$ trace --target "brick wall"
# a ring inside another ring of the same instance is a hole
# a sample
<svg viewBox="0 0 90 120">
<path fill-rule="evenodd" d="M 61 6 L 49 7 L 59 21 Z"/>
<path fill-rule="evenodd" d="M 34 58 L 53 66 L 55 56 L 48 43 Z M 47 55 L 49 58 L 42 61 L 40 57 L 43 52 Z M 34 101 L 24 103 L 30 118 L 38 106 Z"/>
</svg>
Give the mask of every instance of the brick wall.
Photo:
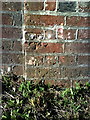
<svg viewBox="0 0 90 120">
<path fill-rule="evenodd" d="M 74 82 L 80 80 L 78 81 L 84 82 L 88 81 L 90 76 L 90 68 L 89 64 L 90 58 L 90 41 L 89 43 L 90 37 L 89 33 L 90 31 L 90 2 L 61 2 L 54 0 L 51 2 L 47 0 L 47 1 L 42 2 L 35 2 L 13 3 L 3 3 L 2 8 L 2 25 L 3 23 L 2 32 L 2 48 L 3 54 L 2 59 L 4 68 L 6 68 L 6 70 L 9 65 L 16 65 L 13 67 L 13 71 L 19 75 L 23 74 L 26 79 L 30 80 L 34 80 L 39 81 L 37 80 L 45 79 L 46 83 L 49 82 L 53 84 L 58 84 L 63 87 L 68 87 L 74 85 Z"/>
<path fill-rule="evenodd" d="M 22 16 L 22 9 L 23 11 L 22 3 L 18 2 L 2 2 L 2 10 L 0 11 L 2 14 L 2 25 L 0 25 L 2 28 L 2 39 L 0 36 L 0 40 L 2 40 L 2 69 L 4 73 L 9 71 L 13 70 L 14 73 L 18 75 L 23 75 L 24 58 L 22 50 L 22 37 L 23 39 L 22 34 L 23 36 L 22 31 L 22 21 L 23 23 Z"/>
</svg>

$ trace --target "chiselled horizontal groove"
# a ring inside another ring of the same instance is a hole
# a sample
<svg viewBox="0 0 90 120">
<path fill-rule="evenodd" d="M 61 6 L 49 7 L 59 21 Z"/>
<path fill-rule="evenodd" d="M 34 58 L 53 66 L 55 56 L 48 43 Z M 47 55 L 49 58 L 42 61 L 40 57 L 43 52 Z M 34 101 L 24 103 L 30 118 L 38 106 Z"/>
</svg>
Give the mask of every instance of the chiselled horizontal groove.
<svg viewBox="0 0 90 120">
<path fill-rule="evenodd" d="M 90 16 L 90 13 L 86 12 L 85 13 L 77 12 L 64 12 L 50 11 L 26 11 L 25 9 L 24 13 L 26 13 L 34 15 L 47 15 L 60 16 L 79 16 L 86 17 Z"/>
<path fill-rule="evenodd" d="M 0 25 L 0 27 L 4 28 L 2 27 L 11 28 L 17 28 L 22 29 L 22 26 L 18 26 L 8 25 Z"/>
<path fill-rule="evenodd" d="M 22 39 L 18 39 L 10 38 L 11 39 L 7 38 L 0 38 L 0 40 L 7 41 L 18 41 L 22 42 Z"/>
<path fill-rule="evenodd" d="M 41 66 L 31 66 L 27 64 L 26 63 L 28 69 L 29 68 L 46 68 L 44 69 L 49 68 L 49 69 L 54 68 L 69 68 L 73 69 L 80 68 L 84 68 L 85 67 L 90 68 L 90 65 L 89 64 L 85 64 L 75 65 L 76 66 L 72 65 L 67 66 L 69 65 L 61 65 L 49 66 L 39 65 Z"/>
<path fill-rule="evenodd" d="M 34 39 L 36 40 L 27 40 L 28 44 L 30 42 L 35 42 L 48 43 L 90 43 L 90 40 L 77 40 L 79 39 L 73 40 L 65 40 L 57 39 L 45 40 L 40 40 Z"/>
<path fill-rule="evenodd" d="M 14 63 L 13 65 L 13 63 L 9 64 L 1 63 L 3 64 L 0 64 L 0 67 L 2 65 L 3 66 L 24 66 L 24 64 L 18 64 Z"/>
<path fill-rule="evenodd" d="M 44 27 L 46 26 L 39 26 L 29 25 L 31 26 L 25 25 L 25 28 L 36 28 L 46 30 L 55 30 L 54 27 L 55 26 Z M 76 27 L 72 26 L 74 27 L 67 26 L 63 26 L 63 29 L 70 29 L 75 30 L 79 29 L 77 30 L 86 29 L 84 30 L 90 29 L 90 27 L 80 27 L 74 26 Z"/>
<path fill-rule="evenodd" d="M 77 55 L 82 56 L 90 56 L 90 53 L 33 53 L 27 52 L 27 57 L 29 55 L 42 56 L 49 56 L 47 55 L 54 56 L 63 56 L 64 55 L 73 56 Z"/>
<path fill-rule="evenodd" d="M 7 53 L 14 54 L 12 53 L 17 54 L 23 54 L 23 52 L 21 51 L 16 52 L 18 51 L 0 51 L 0 54 Z"/>
<path fill-rule="evenodd" d="M 15 14 L 20 13 L 18 14 L 23 14 L 23 13 L 22 9 L 21 11 L 0 11 L 0 13 L 9 14 Z"/>
</svg>

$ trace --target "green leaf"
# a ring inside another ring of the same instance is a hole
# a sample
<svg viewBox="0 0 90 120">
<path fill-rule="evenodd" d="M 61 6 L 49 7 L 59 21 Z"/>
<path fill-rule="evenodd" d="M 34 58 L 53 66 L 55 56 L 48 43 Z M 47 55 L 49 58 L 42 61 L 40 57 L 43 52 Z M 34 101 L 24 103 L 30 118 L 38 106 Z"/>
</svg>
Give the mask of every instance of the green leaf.
<svg viewBox="0 0 90 120">
<path fill-rule="evenodd" d="M 40 91 L 44 91 L 44 87 L 39 87 Z"/>
<path fill-rule="evenodd" d="M 3 115 L 2 114 L 2 119 L 7 119 L 7 116 Z"/>
</svg>

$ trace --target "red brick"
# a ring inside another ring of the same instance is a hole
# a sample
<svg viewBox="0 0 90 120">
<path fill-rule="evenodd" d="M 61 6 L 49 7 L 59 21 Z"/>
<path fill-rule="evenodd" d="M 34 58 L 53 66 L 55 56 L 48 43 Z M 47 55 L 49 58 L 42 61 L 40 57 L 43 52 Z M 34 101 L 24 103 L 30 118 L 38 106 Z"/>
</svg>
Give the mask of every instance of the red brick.
<svg viewBox="0 0 90 120">
<path fill-rule="evenodd" d="M 25 24 L 28 25 L 36 25 L 47 26 L 51 26 L 49 25 L 53 26 L 57 24 L 58 25 L 59 25 L 64 22 L 64 16 L 59 16 L 45 15 L 34 15 L 26 14 L 25 17 Z"/>
<path fill-rule="evenodd" d="M 12 15 L 8 14 L 2 14 L 2 24 L 5 25 L 12 25 L 13 24 L 13 20 Z"/>
<path fill-rule="evenodd" d="M 74 16 L 72 17 L 67 17 L 67 25 L 70 26 L 81 26 L 85 27 L 85 26 L 89 27 L 90 25 L 90 17 L 78 17 L 80 16 L 76 17 Z"/>
<path fill-rule="evenodd" d="M 4 27 L 2 29 L 2 38 L 13 38 L 17 39 L 15 38 L 21 39 L 22 37 L 22 29 L 17 28 L 13 28 L 7 27 L 8 28 Z"/>
<path fill-rule="evenodd" d="M 54 11 L 56 7 L 56 0 L 54 0 L 50 2 L 50 0 L 47 0 L 46 5 L 45 11 L 46 10 Z"/>
<path fill-rule="evenodd" d="M 2 56 L 2 63 L 5 64 L 23 64 L 24 62 L 24 58 L 22 54 L 18 54 L 10 53 L 3 53 Z"/>
<path fill-rule="evenodd" d="M 7 11 L 21 11 L 22 9 L 22 2 L 2 2 L 2 10 Z"/>
<path fill-rule="evenodd" d="M 90 33 L 90 29 L 86 29 L 88 30 L 79 30 L 78 37 L 78 39 L 89 39 L 90 38 L 90 34 L 88 33 Z"/>
<path fill-rule="evenodd" d="M 62 65 L 73 65 L 71 66 L 76 65 L 75 58 L 75 56 L 59 56 L 59 64 Z"/>
<path fill-rule="evenodd" d="M 42 29 L 34 28 L 28 28 L 30 29 L 25 29 L 26 33 L 32 33 L 36 34 L 40 34 L 44 31 Z"/>
<path fill-rule="evenodd" d="M 2 50 L 7 52 L 8 50 L 8 52 L 11 51 L 22 51 L 22 43 L 19 41 L 12 41 L 14 42 L 10 41 L 3 41 L 2 44 Z"/>
<path fill-rule="evenodd" d="M 47 40 L 51 39 L 55 39 L 56 37 L 56 32 L 51 30 L 47 30 L 46 32 L 45 30 L 45 39 L 49 39 Z"/>
<path fill-rule="evenodd" d="M 84 77 L 88 77 L 89 75 L 89 68 L 87 67 L 80 67 L 76 68 L 63 68 L 61 71 L 61 77 L 64 78 L 64 77 L 73 78 Z"/>
<path fill-rule="evenodd" d="M 63 33 L 63 39 L 69 40 L 74 39 L 75 39 L 76 34 L 76 30 L 70 30 L 72 29 L 68 30 L 64 30 Z"/>
<path fill-rule="evenodd" d="M 30 29 L 25 29 L 26 33 L 25 34 L 25 39 L 27 40 L 31 40 L 31 35 L 34 35 L 34 39 L 38 39 L 38 38 L 41 34 L 43 38 L 44 35 L 43 30 L 39 29 L 35 28 L 37 29 L 28 28 Z"/>
<path fill-rule="evenodd" d="M 66 43 L 65 48 L 65 53 L 89 53 L 90 51 L 90 43 Z"/>
<path fill-rule="evenodd" d="M 33 43 L 33 42 L 29 44 L 31 45 L 26 48 L 27 50 L 27 52 L 31 52 L 42 53 L 62 53 L 63 51 L 63 44 L 61 43 Z"/>
<path fill-rule="evenodd" d="M 79 12 L 90 12 L 90 4 L 89 6 L 90 3 L 88 2 L 78 2 L 79 10 Z"/>
<path fill-rule="evenodd" d="M 78 56 L 77 59 L 77 63 L 80 64 L 88 64 L 86 65 L 90 64 L 90 56 Z"/>
<path fill-rule="evenodd" d="M 46 56 L 45 58 L 44 65 L 47 66 L 51 66 L 58 65 L 58 56 Z"/>
<path fill-rule="evenodd" d="M 42 66 L 43 64 L 43 56 L 37 56 L 31 55 L 27 55 L 26 58 L 26 63 L 31 66 Z"/>
<path fill-rule="evenodd" d="M 44 3 L 42 2 L 26 2 L 24 5 L 25 9 L 29 11 L 34 11 L 43 10 L 44 6 Z"/>
</svg>

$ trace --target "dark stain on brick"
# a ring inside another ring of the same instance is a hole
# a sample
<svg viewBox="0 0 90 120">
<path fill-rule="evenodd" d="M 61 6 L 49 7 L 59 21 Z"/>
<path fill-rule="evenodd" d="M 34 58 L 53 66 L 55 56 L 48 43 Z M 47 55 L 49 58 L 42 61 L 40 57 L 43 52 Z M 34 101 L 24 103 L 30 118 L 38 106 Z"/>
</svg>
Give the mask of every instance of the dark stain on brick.
<svg viewBox="0 0 90 120">
<path fill-rule="evenodd" d="M 58 9 L 58 11 L 63 12 L 75 12 L 76 10 L 76 2 L 59 2 Z"/>
</svg>

